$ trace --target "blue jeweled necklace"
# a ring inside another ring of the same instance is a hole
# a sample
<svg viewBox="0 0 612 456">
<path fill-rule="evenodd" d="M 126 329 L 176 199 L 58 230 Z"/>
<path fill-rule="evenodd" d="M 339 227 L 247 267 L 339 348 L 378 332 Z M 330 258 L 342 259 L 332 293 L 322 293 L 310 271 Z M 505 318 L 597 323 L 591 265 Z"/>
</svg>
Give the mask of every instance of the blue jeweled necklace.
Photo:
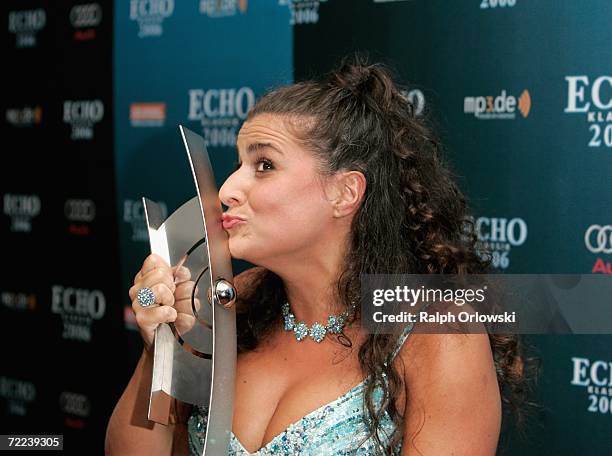
<svg viewBox="0 0 612 456">
<path fill-rule="evenodd" d="M 356 308 L 354 303 L 347 309 L 339 315 L 329 315 L 327 325 L 323 325 L 317 322 L 313 323 L 310 328 L 303 321 L 296 324 L 295 314 L 291 313 L 289 303 L 285 302 L 282 307 L 282 313 L 284 320 L 284 329 L 287 331 L 293 331 L 297 341 L 301 341 L 309 335 L 315 342 L 319 343 L 324 339 L 327 333 L 337 334 L 341 333 L 351 312 Z"/>
</svg>

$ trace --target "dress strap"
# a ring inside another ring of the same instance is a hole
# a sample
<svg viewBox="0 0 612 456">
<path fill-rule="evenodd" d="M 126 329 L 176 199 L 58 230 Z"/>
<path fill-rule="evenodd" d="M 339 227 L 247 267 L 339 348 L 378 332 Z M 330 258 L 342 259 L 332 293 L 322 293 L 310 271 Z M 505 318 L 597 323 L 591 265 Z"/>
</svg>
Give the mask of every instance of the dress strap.
<svg viewBox="0 0 612 456">
<path fill-rule="evenodd" d="M 408 323 L 404 329 L 403 328 L 402 332 L 399 337 L 395 348 L 389 359 L 393 361 L 401 349 L 403 345 L 412 331 L 414 327 L 414 323 Z"/>
<path fill-rule="evenodd" d="M 395 348 L 389 359 L 391 363 L 399 352 L 414 328 L 414 323 L 408 323 L 401 333 L 399 337 Z M 432 303 L 426 302 L 418 311 L 424 311 Z"/>
</svg>

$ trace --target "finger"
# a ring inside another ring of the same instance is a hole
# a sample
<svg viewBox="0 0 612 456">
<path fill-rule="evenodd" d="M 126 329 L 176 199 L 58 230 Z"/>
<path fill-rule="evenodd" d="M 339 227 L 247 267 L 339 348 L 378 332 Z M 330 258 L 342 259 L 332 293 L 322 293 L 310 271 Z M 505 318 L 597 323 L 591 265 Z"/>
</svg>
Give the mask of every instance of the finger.
<svg viewBox="0 0 612 456">
<path fill-rule="evenodd" d="M 165 269 L 171 272 L 170 265 L 160 256 L 156 254 L 150 254 L 145 260 L 141 269 L 143 276 L 148 272 L 154 269 L 159 268 Z"/>
<path fill-rule="evenodd" d="M 142 311 L 136 313 L 136 320 L 139 327 L 144 333 L 149 334 L 155 330 L 160 323 L 174 322 L 177 317 L 177 312 L 173 307 L 165 306 L 159 306 L 146 309 L 142 309 Z"/>
<path fill-rule="evenodd" d="M 176 283 L 188 281 L 191 279 L 191 273 L 190 269 L 184 266 L 176 266 L 171 269 L 173 270 L 172 271 L 174 276 L 174 282 Z"/>
<path fill-rule="evenodd" d="M 179 314 L 184 313 L 182 314 L 193 315 L 193 305 L 195 307 L 195 311 L 198 312 L 201 306 L 199 299 L 194 299 L 192 307 L 192 302 L 191 298 L 187 299 L 175 300 L 174 308 L 176 309 Z"/>
<path fill-rule="evenodd" d="M 166 261 L 158 255 L 154 254 L 150 254 L 145 260 L 142 267 L 135 275 L 133 281 L 134 286 L 138 286 L 138 284 L 142 279 L 146 273 L 158 268 L 163 270 L 170 269 Z M 134 298 L 131 293 L 129 297 L 133 300 Z M 138 288 L 142 288 L 141 284 Z"/>
<path fill-rule="evenodd" d="M 136 285 L 140 287 L 150 287 L 157 284 L 161 283 L 165 284 L 168 288 L 174 292 L 176 289 L 176 285 L 173 280 L 172 274 L 168 270 L 157 268 L 152 270 L 145 274 L 142 278 Z"/>
<path fill-rule="evenodd" d="M 151 307 L 156 305 L 159 306 L 167 306 L 172 307 L 175 303 L 174 295 L 172 291 L 164 284 L 159 284 L 149 287 L 153 292 L 155 299 L 153 306 L 147 306 L 145 307 L 141 306 L 137 298 L 132 301 L 132 307 L 137 316 L 141 311 L 147 311 Z"/>
<path fill-rule="evenodd" d="M 128 293 L 131 301 L 135 300 L 138 292 L 141 288 L 146 287 L 152 288 L 155 285 L 159 283 L 164 283 L 173 293 L 176 287 L 170 274 L 162 269 L 157 268 L 150 271 L 139 280 L 136 281 L 133 286 L 129 289 Z"/>
<path fill-rule="evenodd" d="M 196 321 L 194 316 L 186 314 L 178 313 L 175 322 L 174 320 L 175 327 L 179 333 L 182 335 L 190 331 L 194 326 Z"/>
<path fill-rule="evenodd" d="M 199 291 L 199 287 L 197 287 L 193 281 L 184 282 L 177 285 L 177 288 L 174 294 L 175 298 L 175 306 L 179 313 L 193 314 L 192 302 L 192 298 L 195 298 L 193 305 L 194 305 L 197 311 L 199 311 L 200 305 L 199 301 L 196 297 Z M 195 289 L 195 295 L 194 292 L 194 287 Z"/>
<path fill-rule="evenodd" d="M 197 295 L 199 288 L 194 286 L 195 282 L 191 281 L 187 281 L 176 284 L 176 288 L 174 293 L 177 300 L 190 298 L 193 294 L 195 288 L 195 292 Z"/>
</svg>

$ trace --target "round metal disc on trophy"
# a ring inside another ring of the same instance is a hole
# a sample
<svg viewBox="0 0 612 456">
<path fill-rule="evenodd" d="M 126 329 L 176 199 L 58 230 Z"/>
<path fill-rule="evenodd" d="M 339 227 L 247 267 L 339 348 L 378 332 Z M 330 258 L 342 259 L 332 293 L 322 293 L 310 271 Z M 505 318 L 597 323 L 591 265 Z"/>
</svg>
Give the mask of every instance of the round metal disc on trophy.
<svg viewBox="0 0 612 456">
<path fill-rule="evenodd" d="M 232 422 L 237 349 L 235 312 L 233 305 L 236 298 L 227 235 L 223 229 L 221 220 L 222 210 L 209 157 L 202 137 L 186 128 L 179 126 L 195 183 L 196 195 L 163 220 L 163 209 L 151 199 L 143 198 L 151 251 L 165 259 L 172 267 L 176 282 L 189 281 L 194 284 L 190 299 L 176 302 L 177 318 L 175 322 L 158 326 L 155 334 L 153 375 L 148 415 L 149 420 L 168 425 L 171 402 L 174 398 L 186 403 L 197 405 L 208 411 L 207 430 L 203 450 L 208 456 L 226 454 L 230 436 Z"/>
</svg>

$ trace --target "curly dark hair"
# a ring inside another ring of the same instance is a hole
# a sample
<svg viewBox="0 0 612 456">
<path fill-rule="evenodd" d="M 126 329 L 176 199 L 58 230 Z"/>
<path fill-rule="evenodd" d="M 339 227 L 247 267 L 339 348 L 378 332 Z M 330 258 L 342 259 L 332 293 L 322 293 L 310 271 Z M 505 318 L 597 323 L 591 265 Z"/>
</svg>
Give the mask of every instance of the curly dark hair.
<svg viewBox="0 0 612 456">
<path fill-rule="evenodd" d="M 337 68 L 321 80 L 300 82 L 274 89 L 259 100 L 250 112 L 247 120 L 263 113 L 282 115 L 288 120 L 296 137 L 319 160 L 321 173 L 329 175 L 341 170 L 358 170 L 364 174 L 367 184 L 363 201 L 352 221 L 349 247 L 337 285 L 342 304 L 348 306 L 360 297 L 360 274 L 418 274 L 441 273 L 453 274 L 484 273 L 490 269 L 490 258 L 477 251 L 474 226 L 468 213 L 466 199 L 458 187 L 448 165 L 441 158 L 442 147 L 425 115 L 416 115 L 415 108 L 403 94 L 390 69 L 381 63 L 370 64 L 364 56 L 346 57 Z M 379 447 L 376 453 L 393 454 L 401 438 L 401 424 L 403 419 L 396 407 L 396 399 L 404 386 L 402 377 L 392 363 L 386 363 L 397 344 L 397 337 L 387 334 L 369 334 L 358 352 L 361 370 L 374 381 L 368 382 L 364 396 L 364 406 L 370 419 L 366 420 L 369 432 Z M 258 274 L 248 292 L 239 298 L 237 309 L 238 352 L 251 351 L 282 319 L 280 309 L 286 298 L 282 279 L 272 271 L 264 270 Z M 514 335 L 496 335 L 488 334 L 504 402 L 518 417 L 527 392 L 525 361 L 521 339 Z M 385 410 L 396 425 L 396 431 L 383 443 L 379 429 Z M 377 383 L 383 387 L 383 405 L 379 410 L 371 395 Z M 341 333 L 337 340 L 350 347 L 351 340 Z"/>
</svg>

